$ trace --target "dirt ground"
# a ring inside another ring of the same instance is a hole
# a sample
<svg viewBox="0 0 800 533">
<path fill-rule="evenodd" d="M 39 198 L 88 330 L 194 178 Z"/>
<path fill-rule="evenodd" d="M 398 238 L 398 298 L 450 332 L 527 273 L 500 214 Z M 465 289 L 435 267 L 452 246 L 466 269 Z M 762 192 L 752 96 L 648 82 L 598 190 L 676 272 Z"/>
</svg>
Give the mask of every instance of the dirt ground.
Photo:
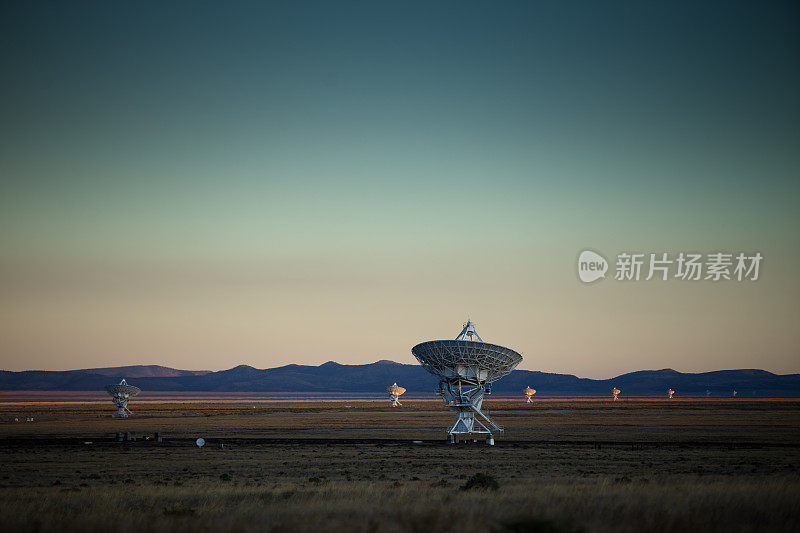
<svg viewBox="0 0 800 533">
<path fill-rule="evenodd" d="M 453 418 L 440 401 L 405 400 L 403 407 L 394 409 L 377 400 L 218 402 L 130 402 L 134 417 L 113 420 L 111 403 L 0 403 L 0 524 L 3 530 L 116 531 L 494 531 L 799 531 L 800 522 L 800 400 L 539 400 L 531 404 L 493 399 L 485 404 L 492 417 L 506 429 L 491 447 L 481 441 L 447 445 L 443 437 Z M 133 441 L 115 442 L 119 432 L 129 432 Z M 200 436 L 208 442 L 202 449 L 193 443 Z M 152 439 L 157 430 L 163 442 Z"/>
</svg>

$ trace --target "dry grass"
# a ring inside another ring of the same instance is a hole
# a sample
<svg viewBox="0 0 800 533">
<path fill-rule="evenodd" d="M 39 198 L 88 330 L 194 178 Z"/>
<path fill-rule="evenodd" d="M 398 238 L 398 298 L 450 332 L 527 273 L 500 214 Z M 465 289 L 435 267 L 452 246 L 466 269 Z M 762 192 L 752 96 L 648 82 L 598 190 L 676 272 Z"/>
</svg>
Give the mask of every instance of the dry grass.
<svg viewBox="0 0 800 533">
<path fill-rule="evenodd" d="M 638 482 L 622 483 L 606 479 L 583 480 L 566 478 L 543 483 L 509 482 L 495 492 L 463 492 L 451 487 L 431 487 L 422 482 L 391 484 L 360 481 L 308 483 L 269 481 L 267 486 L 244 486 L 222 481 L 179 486 L 54 487 L 2 491 L 2 508 L 6 530 L 69 531 L 106 531 L 112 523 L 116 531 L 164 531 L 168 530 L 217 531 L 470 531 L 504 530 L 503 525 L 538 518 L 558 526 L 557 530 L 583 529 L 591 531 L 797 531 L 799 527 L 797 496 L 800 484 L 796 478 L 741 482 L 713 479 L 654 484 Z"/>
<path fill-rule="evenodd" d="M 50 406 L 32 407 L 35 423 L 0 423 L 0 525 L 5 530 L 54 531 L 215 531 L 497 531 L 800 531 L 800 435 L 797 403 L 755 403 L 704 409 L 696 404 L 658 406 L 645 402 L 620 407 L 601 402 L 566 402 L 524 410 L 513 404 L 489 406 L 509 429 L 508 438 L 531 440 L 498 441 L 498 446 L 411 444 L 408 439 L 443 436 L 433 427 L 446 425 L 451 416 L 435 403 L 394 410 L 373 402 L 350 402 L 322 407 L 225 405 L 152 406 L 136 409 L 137 418 L 125 421 L 109 419 L 107 406 L 75 406 L 57 415 Z M 119 430 L 165 432 L 166 443 L 107 443 L 96 440 Z M 492 475 L 500 484 L 497 491 L 460 490 L 469 476 L 481 472 Z M 326 435 L 366 437 L 398 436 L 397 442 L 328 442 Z M 204 434 L 212 444 L 225 439 L 230 446 L 197 448 L 187 440 L 168 440 L 172 436 L 186 437 Z M 46 439 L 56 437 L 95 439 L 90 446 Z M 261 443 L 252 436 L 288 436 L 288 440 Z M 0 407 L 0 418 L 8 420 L 19 406 Z M 563 435 L 590 436 L 585 441 L 565 442 Z M 420 431 L 391 431 L 400 427 L 431 427 Z M 309 432 L 314 423 L 330 428 L 322 432 Z M 318 434 L 319 441 L 290 440 Z"/>
</svg>

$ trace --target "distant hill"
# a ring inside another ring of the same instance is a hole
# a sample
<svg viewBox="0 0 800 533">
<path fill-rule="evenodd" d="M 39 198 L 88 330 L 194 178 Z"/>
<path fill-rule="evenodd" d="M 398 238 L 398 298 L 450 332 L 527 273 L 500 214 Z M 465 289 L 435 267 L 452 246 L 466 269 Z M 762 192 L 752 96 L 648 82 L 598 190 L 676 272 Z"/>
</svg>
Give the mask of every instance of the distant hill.
<svg viewBox="0 0 800 533">
<path fill-rule="evenodd" d="M 384 360 L 363 365 L 344 365 L 331 361 L 318 366 L 290 365 L 268 369 L 258 369 L 244 365 L 217 372 L 178 370 L 154 365 L 59 371 L 26 371 L 20 372 L 0 371 L 0 390 L 31 390 L 76 391 L 98 390 L 124 377 L 145 391 L 232 392 L 327 392 L 380 393 L 394 381 L 406 388 L 408 396 L 425 396 L 433 394 L 438 381 L 418 365 L 409 365 Z M 676 396 L 704 396 L 708 389 L 714 397 L 730 397 L 734 389 L 740 397 L 800 397 L 800 374 L 778 375 L 766 371 L 749 369 L 716 371 L 694 374 L 665 369 L 638 371 L 603 380 L 581 378 L 571 375 L 518 370 L 493 385 L 493 392 L 498 395 L 518 395 L 522 389 L 529 385 L 537 390 L 537 397 L 580 396 L 608 396 L 612 387 L 621 388 L 622 396 L 664 396 L 667 388 L 677 390 Z"/>
<path fill-rule="evenodd" d="M 172 377 L 192 375 L 201 375 L 209 373 L 211 371 L 198 371 L 182 370 L 156 365 L 133 365 L 135 366 L 116 367 L 96 368 L 79 370 L 79 372 L 84 372 L 92 374 L 98 374 L 106 376 L 116 376 L 123 375 L 128 378 L 155 377 Z"/>
</svg>

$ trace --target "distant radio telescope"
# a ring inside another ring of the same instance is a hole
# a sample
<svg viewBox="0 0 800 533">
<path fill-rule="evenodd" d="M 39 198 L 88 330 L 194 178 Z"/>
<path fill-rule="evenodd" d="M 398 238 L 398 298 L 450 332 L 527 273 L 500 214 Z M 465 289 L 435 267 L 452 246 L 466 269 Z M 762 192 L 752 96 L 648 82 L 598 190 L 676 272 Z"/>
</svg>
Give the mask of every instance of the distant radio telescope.
<svg viewBox="0 0 800 533">
<path fill-rule="evenodd" d="M 676 392 L 670 388 L 667 391 L 667 395 L 668 399 L 672 399 L 673 395 Z"/>
<path fill-rule="evenodd" d="M 529 386 L 522 390 L 526 398 L 526 403 L 532 403 L 532 396 L 536 394 L 536 390 L 531 388 Z"/>
<path fill-rule="evenodd" d="M 615 387 L 613 387 L 611 392 L 613 397 L 613 401 L 617 401 L 618 397 L 618 396 L 621 392 L 620 390 Z"/>
<path fill-rule="evenodd" d="M 128 385 L 124 377 L 118 385 L 108 385 L 104 388 L 112 398 L 112 400 L 118 408 L 118 412 L 111 416 L 127 417 L 128 413 L 133 414 L 127 407 L 128 401 L 140 393 L 142 391 L 137 387 Z"/>
<path fill-rule="evenodd" d="M 736 390 L 733 390 L 732 395 L 732 397 L 736 397 L 738 393 Z"/>
<path fill-rule="evenodd" d="M 705 392 L 707 398 L 711 396 L 711 391 L 709 390 L 707 390 L 706 393 Z"/>
<path fill-rule="evenodd" d="M 396 381 L 392 386 L 387 387 L 386 390 L 390 395 L 391 406 L 394 407 L 402 406 L 401 402 L 399 401 L 399 397 L 406 392 L 406 389 L 397 385 Z"/>
<path fill-rule="evenodd" d="M 420 343 L 412 348 L 412 353 L 425 369 L 440 379 L 438 392 L 442 397 L 449 409 L 457 413 L 455 423 L 448 432 L 448 442 L 455 443 L 458 435 L 485 434 L 487 444 L 494 444 L 493 431 L 503 432 L 481 409 L 484 396 L 490 393 L 491 383 L 509 374 L 522 360 L 522 356 L 514 350 L 501 346 L 483 342 L 476 330 L 474 324 L 468 321 L 455 340 L 436 340 Z"/>
</svg>

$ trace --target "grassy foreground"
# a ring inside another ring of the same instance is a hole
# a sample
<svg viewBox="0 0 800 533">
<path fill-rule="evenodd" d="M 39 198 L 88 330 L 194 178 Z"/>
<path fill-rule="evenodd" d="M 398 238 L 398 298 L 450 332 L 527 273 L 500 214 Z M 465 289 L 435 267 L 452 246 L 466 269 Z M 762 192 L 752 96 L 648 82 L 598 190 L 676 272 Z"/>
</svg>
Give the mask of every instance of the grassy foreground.
<svg viewBox="0 0 800 533">
<path fill-rule="evenodd" d="M 419 483 L 385 484 L 359 481 L 297 484 L 279 482 L 264 486 L 238 486 L 228 483 L 200 483 L 190 487 L 158 486 L 132 486 L 73 488 L 34 488 L 12 491 L 4 488 L 2 506 L 5 530 L 68 531 L 122 531 L 352 531 L 357 532 L 494 531 L 798 531 L 797 496 L 800 486 L 796 478 L 765 481 L 735 482 L 717 479 L 674 481 L 664 484 L 620 483 L 613 480 L 564 479 L 545 483 L 523 482 L 504 483 L 497 491 L 460 491 L 454 486 L 432 487 Z"/>
<path fill-rule="evenodd" d="M 597 402 L 579 403 L 524 412 L 516 406 L 496 410 L 499 421 L 509 422 L 507 438 L 494 447 L 477 444 L 441 445 L 441 440 L 412 443 L 417 434 L 401 428 L 421 426 L 420 435 L 437 434 L 431 427 L 450 418 L 437 404 L 395 411 L 374 404 L 296 407 L 274 406 L 213 408 L 193 406 L 165 409 L 140 409 L 136 420 L 110 422 L 103 407 L 77 408 L 58 414 L 40 405 L 31 424 L 8 422 L 8 415 L 20 406 L 0 406 L 0 506 L 0 528 L 4 531 L 314 531 L 391 532 L 446 531 L 475 532 L 800 531 L 800 435 L 797 404 L 679 405 L 656 409 L 649 403 L 610 406 Z M 498 486 L 464 490 L 473 474 L 488 473 Z M 130 443 L 110 442 L 111 429 L 129 429 L 141 439 Z M 141 440 L 145 428 L 164 431 L 164 443 Z M 205 435 L 210 444 L 199 450 L 188 436 Z M 352 428 L 359 439 L 337 439 Z M 331 431 L 311 431 L 320 423 Z"/>
</svg>

